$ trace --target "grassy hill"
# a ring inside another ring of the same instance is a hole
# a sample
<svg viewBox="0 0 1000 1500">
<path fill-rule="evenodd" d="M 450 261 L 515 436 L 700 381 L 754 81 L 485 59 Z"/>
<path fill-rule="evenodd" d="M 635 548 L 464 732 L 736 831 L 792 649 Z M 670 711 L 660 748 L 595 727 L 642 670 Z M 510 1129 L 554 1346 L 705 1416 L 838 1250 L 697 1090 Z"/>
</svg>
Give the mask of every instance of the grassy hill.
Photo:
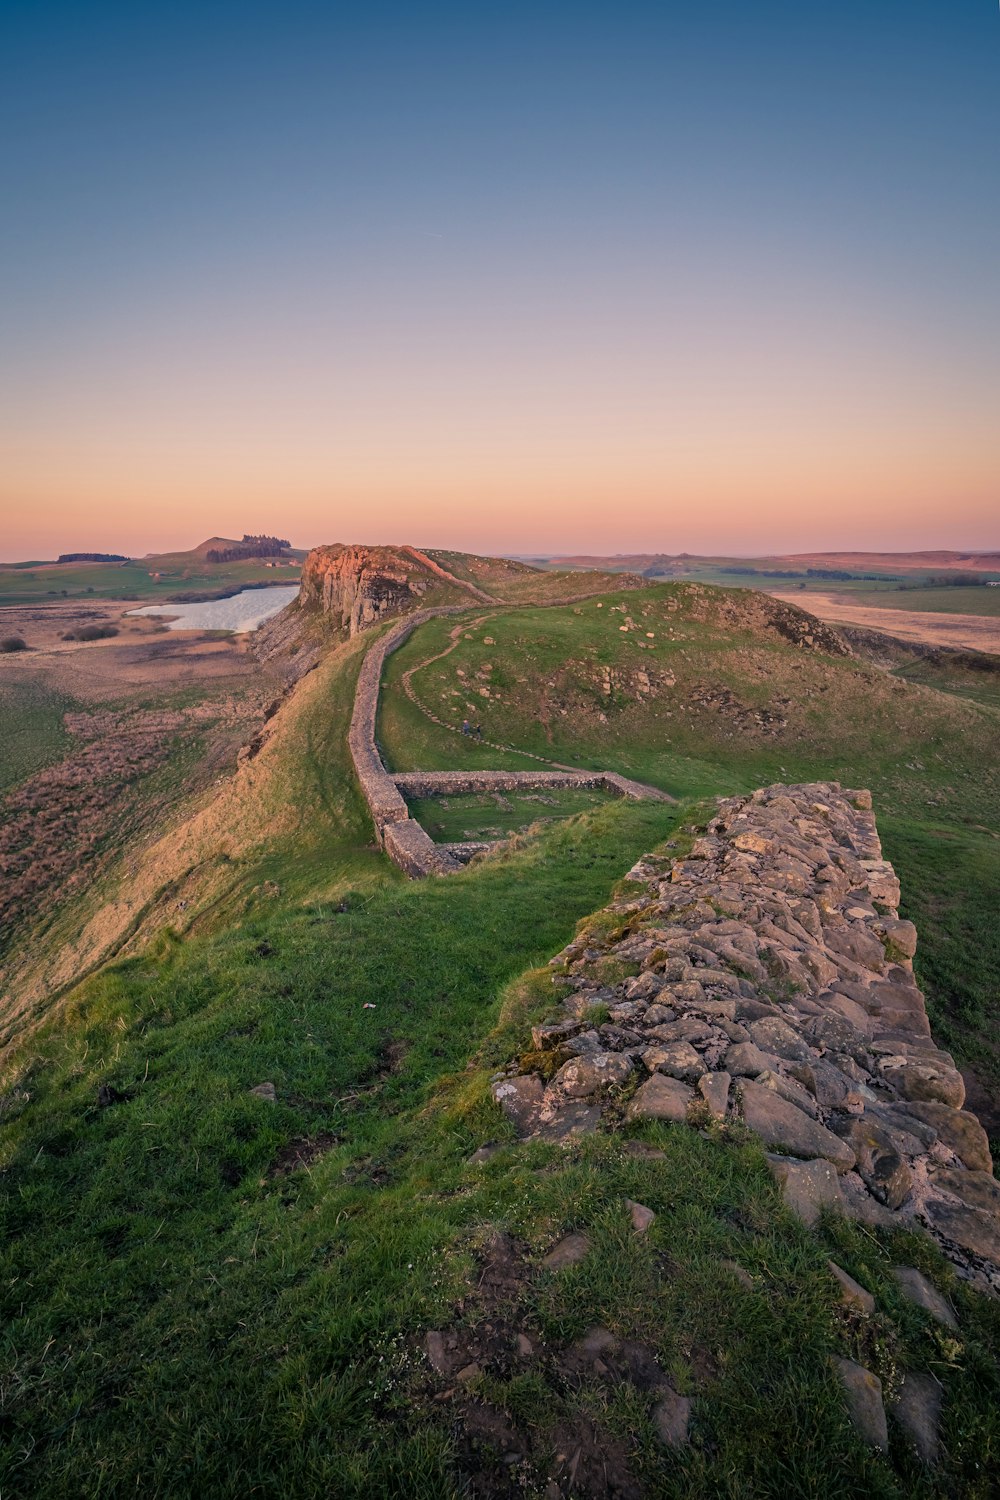
<svg viewBox="0 0 1000 1500">
<path fill-rule="evenodd" d="M 830 1222 L 808 1233 L 783 1208 L 758 1146 L 645 1125 L 635 1132 L 664 1158 L 632 1156 L 619 1133 L 564 1146 L 517 1146 L 489 1096 L 490 1073 L 528 1043 L 528 1026 L 552 1006 L 548 961 L 644 850 L 684 835 L 706 797 L 774 780 L 830 776 L 873 787 L 881 832 L 922 935 L 919 960 L 939 1030 L 987 1066 L 999 966 L 991 913 L 998 871 L 996 710 L 788 640 L 788 616 L 753 596 L 660 585 L 631 594 L 614 585 L 595 600 L 549 608 L 476 605 L 463 620 L 430 621 L 390 662 L 379 735 L 397 766 L 526 765 L 517 749 L 642 777 L 680 796 L 680 805 L 603 803 L 522 835 L 506 854 L 443 881 L 408 883 L 378 853 L 350 769 L 344 740 L 364 637 L 333 648 L 274 717 L 261 752 L 150 848 L 131 850 L 118 878 L 145 913 L 127 956 L 89 976 L 6 1060 L 0 1183 L 6 1370 L 0 1485 L 11 1493 L 397 1496 L 542 1495 L 557 1454 L 579 1454 L 568 1495 L 609 1495 L 606 1475 L 626 1456 L 645 1496 L 989 1496 L 998 1454 L 998 1308 L 957 1283 L 931 1243 Z M 862 1358 L 891 1389 L 905 1365 L 935 1368 L 947 1384 L 946 1461 L 936 1475 L 922 1469 L 894 1431 L 890 1457 L 875 1456 L 855 1439 L 828 1365 L 832 1353 Z M 572 1347 L 597 1322 L 644 1348 L 696 1402 L 695 1442 L 681 1453 L 662 1449 L 641 1387 L 581 1378 Z M 922 1268 L 954 1297 L 962 1330 L 953 1339 L 901 1298 L 888 1272 L 890 1253 Z M 427 1363 L 427 1331 L 458 1326 L 497 1356 L 450 1391 Z M 560 1234 L 586 1221 L 595 1247 L 585 1267 L 548 1273 L 538 1261 Z M 877 1315 L 864 1322 L 843 1307 L 825 1266 L 831 1255 L 877 1295 Z M 418 699 L 451 724 L 473 708 L 502 752 L 434 726 L 401 687 L 408 670 Z M 619 1211 L 624 1196 L 657 1209 L 656 1230 L 633 1237 Z M 490 1140 L 502 1148 L 481 1166 L 468 1158 Z M 539 1354 L 519 1357 L 517 1333 Z"/>
<path fill-rule="evenodd" d="M 990 1039 L 997 1018 L 1000 948 L 989 917 L 993 891 L 1000 887 L 1000 773 L 996 753 L 1000 723 L 998 709 L 908 682 L 861 660 L 791 647 L 778 629 L 764 625 L 771 602 L 743 591 L 708 590 L 699 585 L 662 583 L 635 595 L 612 592 L 581 605 L 557 609 L 497 611 L 461 636 L 448 656 L 420 667 L 451 645 L 449 621 L 430 621 L 389 661 L 379 734 L 390 760 L 399 770 L 468 766 L 526 768 L 526 757 L 496 751 L 435 726 L 402 691 L 402 676 L 413 668 L 412 686 L 423 705 L 454 726 L 470 715 L 483 724 L 483 737 L 573 766 L 612 769 L 685 797 L 727 794 L 782 780 L 835 779 L 872 788 L 885 850 L 901 871 L 906 909 L 921 931 L 920 968 L 940 1036 L 1000 1080 L 1000 1063 Z M 958 672 L 956 686 L 972 674 Z"/>
<path fill-rule="evenodd" d="M 0 566 L 0 606 L 44 603 L 59 598 L 130 599 L 156 601 L 194 590 L 204 596 L 238 590 L 247 584 L 285 582 L 296 579 L 305 553 L 291 551 L 280 567 L 267 567 L 263 559 L 224 563 L 210 563 L 205 556 L 211 549 L 239 545 L 229 538 L 210 538 L 189 551 L 153 555 L 123 563 L 39 563 L 28 566 Z M 294 560 L 294 569 L 287 564 Z"/>
</svg>

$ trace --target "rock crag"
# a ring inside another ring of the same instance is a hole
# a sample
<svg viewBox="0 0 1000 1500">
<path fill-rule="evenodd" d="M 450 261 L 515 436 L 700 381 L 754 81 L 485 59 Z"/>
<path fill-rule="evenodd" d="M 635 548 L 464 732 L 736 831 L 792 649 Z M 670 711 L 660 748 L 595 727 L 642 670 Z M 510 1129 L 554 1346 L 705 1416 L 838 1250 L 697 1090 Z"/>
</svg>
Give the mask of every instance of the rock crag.
<svg viewBox="0 0 1000 1500">
<path fill-rule="evenodd" d="M 318 607 L 352 636 L 390 616 L 404 614 L 420 606 L 428 594 L 442 589 L 493 602 L 482 590 L 459 579 L 417 549 L 407 546 L 393 547 L 335 544 L 313 548 L 303 563 L 300 586 L 300 602 Z"/>
<path fill-rule="evenodd" d="M 913 969 L 917 930 L 898 915 L 899 882 L 881 850 L 869 793 L 818 783 L 770 788 L 724 801 L 686 855 L 672 858 L 668 847 L 637 862 L 602 920 L 553 960 L 554 982 L 571 987 L 555 1020 L 533 1028 L 533 1052 L 493 1080 L 493 1095 L 522 1136 L 559 1137 L 617 1121 L 651 1118 L 700 1126 L 739 1122 L 761 1138 L 789 1206 L 811 1223 L 827 1205 L 870 1225 L 921 1225 L 938 1240 L 961 1274 L 983 1287 L 1000 1290 L 1000 1195 L 984 1130 L 964 1106 L 964 1084 L 952 1058 L 935 1045 Z"/>
</svg>

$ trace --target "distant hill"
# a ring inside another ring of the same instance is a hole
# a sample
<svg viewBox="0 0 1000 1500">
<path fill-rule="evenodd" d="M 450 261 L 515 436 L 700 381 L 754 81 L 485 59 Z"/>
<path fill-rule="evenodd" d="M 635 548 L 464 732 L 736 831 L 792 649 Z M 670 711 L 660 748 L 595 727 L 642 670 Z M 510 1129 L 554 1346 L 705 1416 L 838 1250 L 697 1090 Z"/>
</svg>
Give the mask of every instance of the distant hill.
<svg viewBox="0 0 1000 1500">
<path fill-rule="evenodd" d="M 839 569 L 862 573 L 891 573 L 928 570 L 1000 571 L 1000 551 L 972 552 L 930 550 L 903 552 L 875 552 L 849 551 L 767 555 L 756 557 L 653 553 L 640 554 L 555 556 L 538 560 L 554 567 L 648 574 L 659 571 L 680 574 L 730 566 L 744 566 L 762 569 Z"/>
</svg>

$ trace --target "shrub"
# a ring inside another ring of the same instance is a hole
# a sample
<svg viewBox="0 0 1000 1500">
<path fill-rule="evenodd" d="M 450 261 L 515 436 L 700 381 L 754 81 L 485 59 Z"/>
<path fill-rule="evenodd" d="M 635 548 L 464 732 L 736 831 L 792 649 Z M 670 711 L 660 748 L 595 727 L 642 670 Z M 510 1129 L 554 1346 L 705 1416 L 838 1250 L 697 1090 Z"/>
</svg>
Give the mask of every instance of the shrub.
<svg viewBox="0 0 1000 1500">
<path fill-rule="evenodd" d="M 108 624 L 106 625 L 89 625 L 83 626 L 74 631 L 67 632 L 62 636 L 62 640 L 87 642 L 114 637 L 119 634 L 118 626 Z"/>
<path fill-rule="evenodd" d="M 7 654 L 28 650 L 27 643 L 19 636 L 9 636 L 0 639 L 0 653 Z"/>
</svg>

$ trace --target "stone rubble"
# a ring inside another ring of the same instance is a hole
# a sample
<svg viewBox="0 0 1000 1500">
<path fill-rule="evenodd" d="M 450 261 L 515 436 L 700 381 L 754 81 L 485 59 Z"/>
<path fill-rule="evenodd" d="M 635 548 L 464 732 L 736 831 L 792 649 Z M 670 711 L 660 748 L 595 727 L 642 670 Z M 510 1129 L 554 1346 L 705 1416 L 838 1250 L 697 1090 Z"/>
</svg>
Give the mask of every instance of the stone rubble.
<svg viewBox="0 0 1000 1500">
<path fill-rule="evenodd" d="M 898 915 L 899 883 L 880 846 L 869 793 L 819 783 L 769 788 L 725 800 L 687 853 L 673 859 L 668 848 L 640 859 L 603 917 L 552 961 L 555 983 L 572 987 L 553 1021 L 533 1028 L 532 1051 L 494 1080 L 493 1095 L 523 1137 L 558 1138 L 619 1120 L 656 1119 L 702 1127 L 738 1121 L 761 1137 L 787 1202 L 810 1224 L 826 1204 L 870 1226 L 923 1226 L 938 1240 L 960 1274 L 983 1288 L 1000 1289 L 1000 1187 L 994 1179 L 987 1137 L 975 1116 L 963 1110 L 964 1084 L 952 1058 L 933 1043 L 923 998 L 912 973 L 917 930 Z"/>
</svg>

